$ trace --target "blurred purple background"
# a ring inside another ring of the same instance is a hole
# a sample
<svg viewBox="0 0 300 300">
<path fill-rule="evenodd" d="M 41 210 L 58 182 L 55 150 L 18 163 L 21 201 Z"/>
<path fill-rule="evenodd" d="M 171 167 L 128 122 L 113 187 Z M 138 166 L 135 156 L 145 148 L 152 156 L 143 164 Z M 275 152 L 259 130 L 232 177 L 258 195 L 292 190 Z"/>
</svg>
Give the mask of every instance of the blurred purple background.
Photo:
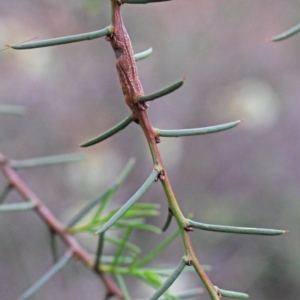
<svg viewBox="0 0 300 300">
<path fill-rule="evenodd" d="M 217 224 L 286 229 L 291 233 L 279 237 L 260 237 L 201 232 L 192 232 L 192 238 L 200 263 L 211 264 L 210 278 L 218 287 L 250 293 L 251 299 L 261 300 L 278 299 L 299 299 L 300 238 L 300 116 L 300 35 L 276 44 L 265 41 L 300 22 L 299 1 L 251 0 L 184 0 L 146 5 L 123 5 L 123 17 L 136 53 L 153 47 L 154 53 L 146 60 L 138 62 L 139 73 L 146 94 L 153 92 L 185 77 L 185 84 L 180 90 L 150 104 L 149 113 L 154 127 L 166 129 L 201 127 L 224 123 L 243 118 L 243 122 L 233 130 L 201 137 L 163 138 L 160 147 L 178 201 L 185 215 L 193 213 L 194 220 Z M 16 104 L 26 106 L 26 114 L 20 117 L 0 115 L 1 152 L 13 159 L 21 159 L 73 152 L 87 153 L 89 158 L 85 162 L 20 171 L 21 176 L 62 221 L 66 222 L 79 208 L 102 192 L 115 178 L 130 157 L 138 159 L 133 174 L 118 193 L 114 204 L 123 203 L 138 189 L 151 170 L 151 157 L 141 130 L 133 124 L 105 142 L 87 149 L 79 149 L 78 144 L 99 134 L 119 122 L 130 113 L 125 105 L 114 65 L 115 59 L 110 45 L 103 39 L 34 50 L 0 52 L 0 104 Z M 82 0 L 57 1 L 51 0 L 28 1 L 4 0 L 0 4 L 0 45 L 15 44 L 36 37 L 44 39 L 98 30 L 110 24 L 110 1 Z M 33 212 L 0 215 L 0 298 L 4 300 L 15 299 L 40 277 L 51 265 L 47 228 Z M 98 278 L 79 263 L 73 262 L 37 293 L 33 299 L 103 299 L 104 288 Z M 166 217 L 168 207 L 160 184 L 155 184 L 140 201 L 161 203 L 162 216 L 148 221 L 161 227 Z M 179 238 L 155 260 L 157 266 L 170 266 L 178 263 L 184 252 Z M 137 230 L 131 240 L 149 251 L 166 236 L 147 235 Z M 173 290 L 181 290 L 202 285 L 196 275 L 190 277 L 184 276 L 174 285 Z M 130 292 L 133 298 L 146 297 L 152 291 L 132 278 L 127 281 L 132 286 Z M 77 238 L 90 250 L 94 249 L 96 242 L 94 237 L 83 235 Z M 6 203 L 20 201 L 18 194 L 12 191 Z M 1 189 L 6 185 L 1 174 Z M 198 298 L 205 300 L 209 297 L 205 294 Z"/>
</svg>

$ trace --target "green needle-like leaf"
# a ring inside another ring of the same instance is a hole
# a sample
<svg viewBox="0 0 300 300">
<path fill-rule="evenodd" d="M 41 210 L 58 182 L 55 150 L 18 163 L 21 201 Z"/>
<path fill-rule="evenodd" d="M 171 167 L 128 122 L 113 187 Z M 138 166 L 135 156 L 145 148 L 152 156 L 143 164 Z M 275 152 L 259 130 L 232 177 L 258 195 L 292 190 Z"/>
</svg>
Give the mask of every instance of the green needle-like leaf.
<svg viewBox="0 0 300 300">
<path fill-rule="evenodd" d="M 25 112 L 25 108 L 21 106 L 16 105 L 12 105 L 0 104 L 0 114 L 15 115 L 23 115 Z"/>
<path fill-rule="evenodd" d="M 204 293 L 204 289 L 202 288 L 195 288 L 197 289 L 192 289 L 178 293 L 175 293 L 174 296 L 180 299 L 184 299 L 191 298 Z M 159 300 L 165 300 L 168 298 L 164 297 L 160 297 Z"/>
<path fill-rule="evenodd" d="M 132 115 L 130 115 L 115 126 L 110 129 L 102 134 L 96 137 L 81 144 L 80 143 L 80 147 L 88 147 L 96 144 L 99 143 L 112 136 L 123 129 L 127 127 L 133 120 L 133 119 Z"/>
<path fill-rule="evenodd" d="M 121 290 L 123 295 L 123 299 L 126 300 L 131 300 L 130 296 L 129 295 L 128 290 L 125 283 L 123 278 L 120 274 L 116 273 L 115 274 L 115 275 L 118 285 L 119 286 Z"/>
<path fill-rule="evenodd" d="M 178 137 L 187 136 L 200 135 L 214 133 L 230 129 L 236 127 L 241 121 L 239 120 L 237 121 L 236 121 L 220 125 L 213 126 L 201 128 L 184 129 L 174 130 L 166 130 L 156 129 L 156 132 L 157 136 L 166 137 Z"/>
<path fill-rule="evenodd" d="M 257 235 L 269 235 L 271 236 L 276 235 L 280 235 L 287 232 L 286 230 L 265 229 L 261 228 L 253 228 L 243 227 L 227 226 L 217 225 L 207 224 L 191 221 L 193 220 L 188 220 L 188 227 L 190 227 L 204 230 L 209 231 L 223 232 L 230 233 L 246 234 Z"/>
<path fill-rule="evenodd" d="M 135 268 L 138 268 L 146 264 L 153 259 L 167 247 L 179 234 L 181 230 L 177 229 L 167 238 L 155 248 L 152 250 L 145 256 L 136 263 L 134 265 Z"/>
<path fill-rule="evenodd" d="M 155 226 L 149 224 L 145 224 L 143 219 L 143 222 L 135 222 L 134 220 L 130 220 L 127 222 L 123 221 L 119 221 L 115 224 L 114 225 L 114 229 L 121 228 L 125 228 L 129 226 L 133 228 L 142 230 L 149 231 L 154 233 L 159 234 L 161 233 L 161 229 Z"/>
<path fill-rule="evenodd" d="M 108 189 L 102 194 L 91 202 L 86 205 L 81 211 L 70 220 L 66 226 L 68 229 L 76 224 L 93 209 L 96 205 L 102 201 L 103 201 L 99 208 L 96 215 L 94 216 L 96 217 L 101 214 L 108 202 L 113 196 L 121 185 L 123 184 L 125 180 L 128 176 L 132 169 L 135 163 L 135 159 L 131 158 L 127 163 L 122 171 L 118 177 L 109 189 Z"/>
<path fill-rule="evenodd" d="M 165 232 L 169 227 L 171 223 L 173 216 L 173 214 L 170 209 L 169 210 L 168 214 L 167 219 L 162 229 L 162 232 Z"/>
<path fill-rule="evenodd" d="M 276 42 L 284 40 L 300 32 L 300 24 L 297 25 L 281 34 L 278 35 L 272 38 L 271 41 Z"/>
<path fill-rule="evenodd" d="M 162 285 L 154 294 L 153 296 L 148 299 L 151 300 L 156 300 L 161 296 L 162 296 L 164 292 L 166 292 L 169 287 L 171 286 L 181 273 L 185 267 L 186 266 L 186 262 L 183 258 L 180 263 L 174 271 L 170 276 Z"/>
<path fill-rule="evenodd" d="M 153 170 L 148 178 L 136 193 L 122 206 L 114 216 L 97 231 L 96 234 L 100 234 L 106 231 L 107 230 L 119 220 L 132 206 L 149 188 L 157 177 L 159 173 L 159 171 L 155 169 L 156 170 Z"/>
<path fill-rule="evenodd" d="M 100 258 L 100 262 L 103 264 L 111 264 L 114 260 L 114 256 L 112 256 L 102 255 Z M 133 262 L 134 258 L 131 256 L 121 256 L 119 259 L 119 263 L 126 264 L 131 264 Z"/>
<path fill-rule="evenodd" d="M 150 48 L 149 49 L 140 53 L 135 54 L 134 57 L 135 61 L 138 61 L 144 59 L 148 57 L 152 54 L 153 50 L 154 49 Z"/>
<path fill-rule="evenodd" d="M 20 160 L 18 161 L 14 160 L 10 161 L 10 165 L 15 169 L 20 169 L 36 167 L 48 165 L 64 163 L 68 163 L 82 160 L 86 158 L 86 155 L 78 153 L 72 153 L 68 154 L 58 155 L 41 157 L 30 159 Z"/>
<path fill-rule="evenodd" d="M 169 1 L 171 0 L 122 0 L 122 3 L 135 4 L 145 4 L 159 2 L 164 2 Z"/>
<path fill-rule="evenodd" d="M 70 262 L 71 258 L 72 260 L 73 252 L 71 251 L 67 251 L 55 265 L 48 271 L 35 283 L 23 294 L 17 299 L 20 300 L 24 300 L 28 299 L 36 292 L 45 284 L 57 273 Z"/>
<path fill-rule="evenodd" d="M 97 273 L 99 270 L 99 266 L 100 260 L 103 250 L 103 244 L 105 233 L 99 235 L 98 244 L 96 252 L 96 256 L 94 265 L 94 269 Z"/>
<path fill-rule="evenodd" d="M 113 27 L 109 26 L 101 30 L 90 32 L 82 34 L 68 36 L 57 38 L 38 41 L 14 45 L 6 45 L 6 46 L 17 50 L 30 49 L 59 45 L 77 42 L 88 40 L 92 40 L 98 38 L 111 34 L 113 31 Z"/>
<path fill-rule="evenodd" d="M 248 299 L 249 297 L 249 295 L 244 293 L 229 291 L 217 288 L 219 293 L 223 296 L 222 297 L 226 298 L 237 299 Z"/>
<path fill-rule="evenodd" d="M 179 88 L 183 85 L 184 81 L 184 79 L 181 80 L 163 89 L 151 94 L 147 95 L 140 96 L 138 99 L 139 102 L 143 102 L 152 101 L 156 99 L 164 96 L 171 93 Z"/>
<path fill-rule="evenodd" d="M 34 209 L 36 206 L 37 205 L 31 202 L 24 202 L 26 203 L 22 203 L 4 204 L 0 205 L 0 212 L 10 212 L 25 211 Z"/>
<path fill-rule="evenodd" d="M 123 237 L 119 246 L 116 252 L 114 262 L 112 264 L 113 269 L 115 267 L 119 264 L 119 259 L 121 256 L 124 249 L 126 245 L 127 240 L 128 240 L 130 235 L 132 231 L 132 229 L 131 227 L 127 227 L 124 233 Z"/>
<path fill-rule="evenodd" d="M 141 249 L 137 246 L 134 244 L 130 242 L 126 241 L 125 246 L 127 248 L 135 253 L 140 253 L 141 251 Z M 119 246 L 121 244 L 122 240 L 118 238 L 110 236 L 105 235 L 105 239 L 106 241 Z"/>
</svg>

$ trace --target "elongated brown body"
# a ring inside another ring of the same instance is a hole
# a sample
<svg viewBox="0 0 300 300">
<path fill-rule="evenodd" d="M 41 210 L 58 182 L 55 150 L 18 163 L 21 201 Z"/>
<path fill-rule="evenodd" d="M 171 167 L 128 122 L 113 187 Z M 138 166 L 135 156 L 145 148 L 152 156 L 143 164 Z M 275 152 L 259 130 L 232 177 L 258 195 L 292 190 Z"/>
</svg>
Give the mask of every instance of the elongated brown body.
<svg viewBox="0 0 300 300">
<path fill-rule="evenodd" d="M 117 59 L 116 66 L 125 100 L 127 104 L 131 109 L 134 114 L 135 110 L 133 106 L 139 96 L 144 95 L 143 89 L 138 76 L 138 73 L 130 39 L 122 20 L 120 12 L 120 3 L 115 3 L 114 17 L 113 15 L 115 21 L 114 32 L 109 39 Z"/>
</svg>

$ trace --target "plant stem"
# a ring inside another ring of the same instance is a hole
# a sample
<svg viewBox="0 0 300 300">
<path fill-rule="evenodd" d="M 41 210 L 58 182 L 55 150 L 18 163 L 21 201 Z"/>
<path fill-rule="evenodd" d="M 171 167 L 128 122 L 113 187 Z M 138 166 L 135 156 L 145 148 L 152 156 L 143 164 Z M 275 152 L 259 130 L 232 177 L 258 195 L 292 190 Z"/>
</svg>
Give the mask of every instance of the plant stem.
<svg viewBox="0 0 300 300">
<path fill-rule="evenodd" d="M 34 193 L 22 180 L 18 175 L 16 171 L 10 166 L 10 162 L 0 153 L 0 168 L 7 179 L 9 184 L 16 189 L 25 201 L 29 201 L 35 205 L 35 211 L 41 218 L 64 242 L 72 252 L 76 258 L 82 261 L 88 268 L 93 269 L 94 263 L 94 257 L 89 254 L 78 242 L 76 239 L 67 232 L 65 227 L 52 213 L 49 209 Z M 99 275 L 103 282 L 106 288 L 106 293 L 110 296 L 115 295 L 122 300 L 122 293 L 116 284 L 105 274 L 101 273 Z"/>
<path fill-rule="evenodd" d="M 135 122 L 141 126 L 147 141 L 153 161 L 154 167 L 159 173 L 158 177 L 161 182 L 167 198 L 169 206 L 178 224 L 181 234 L 185 250 L 186 261 L 194 266 L 195 269 L 208 291 L 212 300 L 220 300 L 217 291 L 207 276 L 197 259 L 192 246 L 188 232 L 186 231 L 187 225 L 187 221 L 181 211 L 176 199 L 166 172 L 164 169 L 163 162 L 157 144 L 159 141 L 148 117 L 147 110 L 147 105 L 138 101 L 139 97 L 144 95 L 143 89 L 139 79 L 131 43 L 130 39 L 122 20 L 120 10 L 121 4 L 116 0 L 111 0 L 112 6 L 112 14 L 113 34 L 108 38 L 115 53 L 117 61 L 116 66 L 118 73 L 120 82 L 126 103 L 130 109 Z"/>
</svg>

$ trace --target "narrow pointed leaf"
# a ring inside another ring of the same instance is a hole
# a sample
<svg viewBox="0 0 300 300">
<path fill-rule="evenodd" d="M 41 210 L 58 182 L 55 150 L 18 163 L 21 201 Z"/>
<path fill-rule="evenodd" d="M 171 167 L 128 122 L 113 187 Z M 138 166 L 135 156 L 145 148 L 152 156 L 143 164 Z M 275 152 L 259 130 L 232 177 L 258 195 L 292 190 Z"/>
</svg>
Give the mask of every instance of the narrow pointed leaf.
<svg viewBox="0 0 300 300">
<path fill-rule="evenodd" d="M 10 184 L 7 184 L 3 191 L 2 190 L 2 194 L 0 196 L 0 204 L 3 203 L 6 198 L 11 190 L 15 187 L 14 186 Z"/>
<path fill-rule="evenodd" d="M 114 216 L 97 231 L 96 234 L 99 234 L 104 232 L 107 230 L 119 220 L 132 206 L 149 188 L 157 177 L 159 173 L 159 171 L 157 170 L 153 170 L 148 178 L 136 193 L 122 206 Z"/>
<path fill-rule="evenodd" d="M 134 244 L 130 242 L 126 241 L 125 246 L 127 248 L 135 253 L 140 253 L 141 251 L 141 249 L 137 246 Z M 120 245 L 122 241 L 121 239 L 110 236 L 105 236 L 105 239 L 106 241 L 118 246 Z"/>
<path fill-rule="evenodd" d="M 187 136 L 200 135 L 214 133 L 230 129 L 236 127 L 241 121 L 239 120 L 237 121 L 236 121 L 220 125 L 213 126 L 201 128 L 184 129 L 174 130 L 166 130 L 156 129 L 156 132 L 158 136 L 165 137 L 178 137 Z"/>
<path fill-rule="evenodd" d="M 148 57 L 152 54 L 153 50 L 154 49 L 150 48 L 149 49 L 140 53 L 135 54 L 134 57 L 135 61 L 138 61 L 144 59 Z"/>
<path fill-rule="evenodd" d="M 15 45 L 6 45 L 9 47 L 17 50 L 30 49 L 59 45 L 77 42 L 88 40 L 92 40 L 98 38 L 111 34 L 113 32 L 113 28 L 109 26 L 101 30 L 80 34 L 62 37 L 32 42 L 27 43 L 23 43 Z"/>
<path fill-rule="evenodd" d="M 171 0 L 122 0 L 122 3 L 135 4 L 145 4 L 159 2 L 164 2 L 169 1 Z"/>
<path fill-rule="evenodd" d="M 64 163 L 68 163 L 82 160 L 86 158 L 86 155 L 78 153 L 72 153 L 68 154 L 59 155 L 40 157 L 31 159 L 19 160 L 18 161 L 14 160 L 10 161 L 10 165 L 15 169 L 20 169 L 36 167 L 48 165 Z"/>
<path fill-rule="evenodd" d="M 259 228 L 238 227 L 232 226 L 227 226 L 208 224 L 201 223 L 192 221 L 193 220 L 188 220 L 188 226 L 194 228 L 200 229 L 208 231 L 212 231 L 230 233 L 244 234 L 259 235 L 269 235 L 271 236 L 276 235 L 280 235 L 287 232 L 286 230 L 267 229 Z"/>
<path fill-rule="evenodd" d="M 114 226 L 114 229 L 119 228 L 125 228 L 129 226 L 133 228 L 142 230 L 149 231 L 154 233 L 159 234 L 161 233 L 161 229 L 153 225 L 149 224 L 147 224 L 139 222 L 132 222 L 131 220 L 128 222 L 121 221 L 117 222 Z"/>
<path fill-rule="evenodd" d="M 27 202 L 23 203 L 19 203 L 5 204 L 0 205 L 0 212 L 10 212 L 25 211 L 34 209 L 36 206 L 37 205 L 32 202 Z"/>
<path fill-rule="evenodd" d="M 25 112 L 25 108 L 21 106 L 15 105 L 11 105 L 1 104 L 0 107 L 0 114 L 17 115 L 23 115 Z"/>
<path fill-rule="evenodd" d="M 71 251 L 67 251 L 54 266 L 50 269 L 35 283 L 23 294 L 17 299 L 20 300 L 24 300 L 28 299 L 36 292 L 45 284 L 57 273 L 70 262 L 71 258 L 72 260 L 73 252 Z"/>
<path fill-rule="evenodd" d="M 174 267 L 171 267 L 167 268 L 137 268 L 142 272 L 152 272 L 160 276 L 169 276 L 170 274 L 171 273 L 175 271 Z M 207 271 L 211 271 L 212 270 L 211 266 L 207 265 L 202 265 L 203 270 Z M 187 268 L 182 272 L 195 272 L 195 269 L 193 268 Z"/>
<path fill-rule="evenodd" d="M 118 189 L 123 183 L 128 176 L 132 169 L 135 163 L 135 159 L 131 158 L 127 163 L 116 180 L 115 181 L 110 188 L 101 195 L 88 204 L 76 215 L 70 220 L 66 226 L 68 228 L 72 227 L 73 226 L 77 223 L 93 209 L 96 205 L 102 201 L 105 202 L 105 205 L 101 205 L 96 215 L 97 216 L 100 214 L 105 207 L 108 202 L 113 196 Z"/>
<path fill-rule="evenodd" d="M 223 296 L 222 297 L 226 298 L 237 299 L 248 299 L 249 297 L 249 295 L 244 293 L 229 291 L 217 288 L 219 293 Z"/>
<path fill-rule="evenodd" d="M 104 264 L 111 264 L 114 260 L 114 256 L 112 256 L 102 255 L 100 258 L 100 262 Z M 130 264 L 133 262 L 134 258 L 131 256 L 122 256 L 119 258 L 119 262 L 125 264 Z"/>
<path fill-rule="evenodd" d="M 195 288 L 197 289 L 192 289 L 185 291 L 177 293 L 174 293 L 174 296 L 180 299 L 186 299 L 191 298 L 204 293 L 205 290 L 202 288 Z M 165 297 L 160 297 L 159 300 L 167 300 L 167 298 Z"/>
<path fill-rule="evenodd" d="M 174 271 L 170 276 L 155 293 L 148 299 L 151 300 L 156 300 L 161 296 L 162 296 L 164 292 L 166 292 L 169 287 L 171 286 L 181 273 L 185 267 L 186 265 L 186 263 L 184 259 L 182 259 L 180 263 Z"/>
<path fill-rule="evenodd" d="M 134 266 L 136 268 L 140 267 L 146 264 L 153 259 L 167 247 L 179 234 L 181 230 L 177 229 L 168 237 L 161 243 L 155 248 L 152 250 L 145 256 L 137 262 Z"/>
<path fill-rule="evenodd" d="M 112 136 L 123 129 L 127 127 L 133 120 L 133 119 L 132 115 L 130 115 L 115 126 L 110 129 L 102 134 L 96 137 L 81 144 L 79 145 L 82 147 L 88 147 L 96 144 L 99 143 Z"/>
<path fill-rule="evenodd" d="M 131 300 L 130 295 L 129 297 L 129 293 L 123 278 L 120 274 L 116 273 L 115 274 L 115 275 L 118 285 L 119 286 L 121 290 L 123 295 L 123 299 L 126 300 Z"/>
<path fill-rule="evenodd" d="M 147 95 L 140 96 L 138 100 L 139 102 L 143 102 L 152 101 L 156 99 L 164 96 L 171 93 L 179 88 L 183 85 L 184 81 L 184 79 L 181 80 L 163 89 L 151 94 Z"/>
<path fill-rule="evenodd" d="M 300 24 L 297 25 L 286 31 L 281 34 L 278 35 L 272 38 L 271 41 L 276 42 L 284 40 L 300 32 Z"/>
<path fill-rule="evenodd" d="M 112 263 L 112 267 L 116 267 L 119 263 L 119 257 L 121 256 L 126 244 L 126 242 L 129 238 L 130 235 L 132 231 L 132 229 L 131 227 L 127 227 L 124 233 L 123 237 L 119 246 L 116 252 L 114 262 Z"/>
</svg>

